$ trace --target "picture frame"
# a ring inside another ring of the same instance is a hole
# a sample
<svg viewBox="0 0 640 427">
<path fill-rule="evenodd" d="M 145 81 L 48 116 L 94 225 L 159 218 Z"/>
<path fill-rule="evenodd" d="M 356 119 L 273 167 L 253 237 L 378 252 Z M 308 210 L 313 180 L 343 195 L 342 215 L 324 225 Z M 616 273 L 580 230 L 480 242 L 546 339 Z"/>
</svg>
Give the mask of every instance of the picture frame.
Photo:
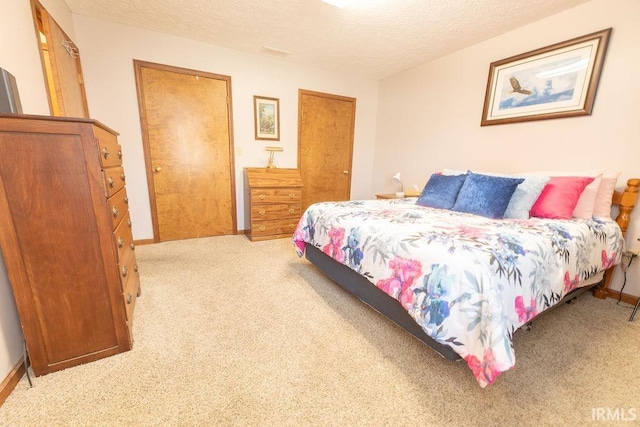
<svg viewBox="0 0 640 427">
<path fill-rule="evenodd" d="M 257 140 L 261 140 L 280 141 L 279 111 L 279 100 L 280 99 L 262 96 L 254 96 L 254 117 L 255 139 Z"/>
<path fill-rule="evenodd" d="M 612 28 L 603 30 L 494 62 L 490 66 L 481 121 L 481 126 L 578 116 L 591 114 L 607 47 Z"/>
</svg>

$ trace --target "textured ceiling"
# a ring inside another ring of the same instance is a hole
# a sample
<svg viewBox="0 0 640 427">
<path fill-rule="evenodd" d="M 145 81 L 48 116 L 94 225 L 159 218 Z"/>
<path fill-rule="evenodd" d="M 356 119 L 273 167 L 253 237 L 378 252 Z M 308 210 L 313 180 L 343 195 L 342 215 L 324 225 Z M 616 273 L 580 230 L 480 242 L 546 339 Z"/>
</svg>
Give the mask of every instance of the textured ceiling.
<svg viewBox="0 0 640 427">
<path fill-rule="evenodd" d="M 275 57 L 292 62 L 335 71 L 352 73 L 376 79 L 381 79 L 586 2 L 590 0 L 355 0 L 343 10 L 316 0 L 65 0 L 72 12 L 100 19 L 188 38 L 236 50 Z M 265 50 L 264 45 L 291 53 L 287 54 Z"/>
</svg>

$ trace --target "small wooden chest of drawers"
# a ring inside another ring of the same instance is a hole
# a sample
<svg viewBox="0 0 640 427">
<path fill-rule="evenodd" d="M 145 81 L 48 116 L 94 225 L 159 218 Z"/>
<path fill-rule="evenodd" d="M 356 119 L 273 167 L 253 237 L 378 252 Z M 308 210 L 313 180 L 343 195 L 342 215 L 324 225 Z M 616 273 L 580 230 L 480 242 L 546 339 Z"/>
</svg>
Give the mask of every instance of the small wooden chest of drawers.
<svg viewBox="0 0 640 427">
<path fill-rule="evenodd" d="M 301 215 L 301 204 L 302 182 L 298 169 L 274 168 L 245 168 L 245 187 L 247 191 L 246 203 L 250 211 L 250 228 L 249 237 L 252 241 L 291 237 Z"/>
<path fill-rule="evenodd" d="M 0 223 L 0 243 L 33 370 L 37 376 L 116 354 L 131 349 L 133 312 L 140 285 L 131 227 L 121 149 L 115 132 L 95 120 L 53 117 L 12 115 L 0 117 Z"/>
</svg>

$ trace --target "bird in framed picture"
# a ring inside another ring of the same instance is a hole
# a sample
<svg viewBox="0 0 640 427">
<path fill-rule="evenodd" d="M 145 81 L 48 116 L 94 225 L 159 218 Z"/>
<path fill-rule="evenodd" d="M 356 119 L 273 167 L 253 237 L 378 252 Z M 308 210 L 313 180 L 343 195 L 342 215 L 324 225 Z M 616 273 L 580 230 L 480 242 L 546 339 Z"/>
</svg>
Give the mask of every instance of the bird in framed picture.
<svg viewBox="0 0 640 427">
<path fill-rule="evenodd" d="M 528 90 L 521 87 L 520 83 L 517 78 L 513 77 L 510 77 L 510 83 L 513 89 L 513 92 L 515 92 L 523 94 L 528 95 L 532 94 L 532 92 Z"/>
</svg>

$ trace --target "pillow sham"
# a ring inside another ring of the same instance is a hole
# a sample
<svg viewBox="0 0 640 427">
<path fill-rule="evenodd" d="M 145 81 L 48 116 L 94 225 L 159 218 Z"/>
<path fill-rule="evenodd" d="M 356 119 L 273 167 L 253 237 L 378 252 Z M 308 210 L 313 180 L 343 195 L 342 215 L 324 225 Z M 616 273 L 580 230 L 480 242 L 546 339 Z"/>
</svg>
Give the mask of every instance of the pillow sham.
<svg viewBox="0 0 640 427">
<path fill-rule="evenodd" d="M 525 179 L 493 176 L 474 173 L 469 171 L 467 177 L 462 186 L 452 209 L 456 211 L 470 213 L 490 218 L 498 219 L 502 218 L 512 196 L 517 186 L 522 183 Z"/>
<path fill-rule="evenodd" d="M 573 177 L 591 177 L 595 179 L 592 182 L 586 186 L 579 198 L 572 214 L 573 218 L 588 219 L 592 217 L 595 204 L 595 200 L 604 170 L 587 170 L 585 171 L 576 172 L 556 171 L 543 171 L 524 173 L 522 175 L 568 176 Z"/>
<path fill-rule="evenodd" d="M 592 219 L 597 195 L 602 178 L 602 174 L 600 174 L 595 177 L 591 184 L 587 185 L 580 196 L 572 214 L 573 218 L 586 219 Z"/>
<path fill-rule="evenodd" d="M 594 217 L 605 217 L 609 218 L 611 215 L 611 211 L 612 199 L 618 179 L 622 172 L 616 172 L 612 173 L 604 173 L 596 196 L 593 214 Z"/>
<path fill-rule="evenodd" d="M 538 198 L 549 180 L 549 176 L 524 176 L 484 172 L 475 172 L 493 176 L 516 178 L 521 178 L 525 181 L 517 186 L 502 217 L 513 219 L 528 219 L 531 208 Z M 448 175 L 454 175 L 462 172 L 451 169 L 444 169 L 441 174 Z"/>
<path fill-rule="evenodd" d="M 459 191 L 468 176 L 465 174 L 447 176 L 433 173 L 427 182 L 421 194 L 417 199 L 416 204 L 427 207 L 446 209 L 451 209 L 455 202 Z"/>
<path fill-rule="evenodd" d="M 594 178 L 590 177 L 552 176 L 543 190 L 540 196 L 534 204 L 530 212 L 531 217 L 558 219 L 571 219 L 575 208 L 582 193 L 587 185 L 593 182 Z"/>
</svg>

